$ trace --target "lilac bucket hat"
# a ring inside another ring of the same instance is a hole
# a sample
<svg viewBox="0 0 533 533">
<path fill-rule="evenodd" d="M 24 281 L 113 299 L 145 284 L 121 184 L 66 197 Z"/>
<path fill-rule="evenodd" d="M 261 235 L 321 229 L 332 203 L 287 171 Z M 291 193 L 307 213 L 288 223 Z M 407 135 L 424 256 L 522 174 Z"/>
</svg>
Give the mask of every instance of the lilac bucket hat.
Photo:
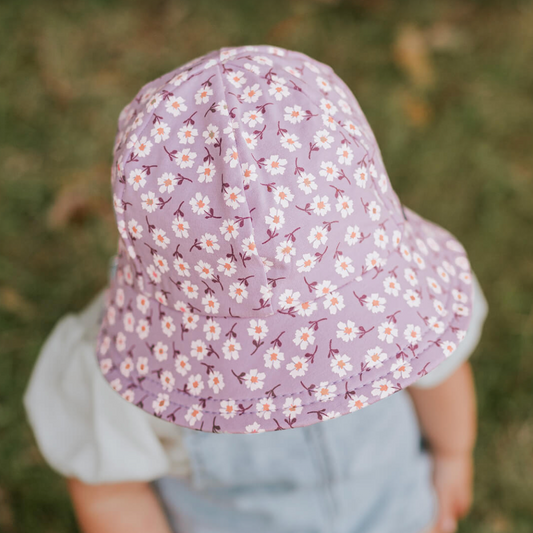
<svg viewBox="0 0 533 533">
<path fill-rule="evenodd" d="M 209 432 L 249 433 L 301 427 L 355 411 L 401 390 L 432 370 L 454 351 L 469 327 L 473 277 L 463 246 L 448 232 L 404 207 L 392 189 L 375 137 L 353 94 L 331 68 L 303 54 L 267 46 L 221 49 L 195 60 L 145 85 L 120 115 L 112 175 L 115 214 L 120 234 L 115 275 L 110 281 L 97 342 L 97 355 L 103 375 L 118 393 L 147 412 L 175 424 Z"/>
</svg>

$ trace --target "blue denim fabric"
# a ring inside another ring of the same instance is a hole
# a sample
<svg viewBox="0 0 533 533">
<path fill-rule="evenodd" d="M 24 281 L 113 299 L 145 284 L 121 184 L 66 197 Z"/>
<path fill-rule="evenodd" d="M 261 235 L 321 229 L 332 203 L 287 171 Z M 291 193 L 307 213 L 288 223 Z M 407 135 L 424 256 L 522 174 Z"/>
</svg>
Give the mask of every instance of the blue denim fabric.
<svg viewBox="0 0 533 533">
<path fill-rule="evenodd" d="M 211 434 L 185 430 L 185 444 L 190 457 L 193 475 L 189 481 L 167 477 L 154 483 L 175 530 L 180 533 L 273 533 L 420 533 L 431 524 L 436 513 L 436 498 L 431 482 L 431 459 L 421 447 L 420 431 L 411 401 L 407 393 L 401 392 L 354 413 L 306 427 L 255 435 Z"/>
</svg>

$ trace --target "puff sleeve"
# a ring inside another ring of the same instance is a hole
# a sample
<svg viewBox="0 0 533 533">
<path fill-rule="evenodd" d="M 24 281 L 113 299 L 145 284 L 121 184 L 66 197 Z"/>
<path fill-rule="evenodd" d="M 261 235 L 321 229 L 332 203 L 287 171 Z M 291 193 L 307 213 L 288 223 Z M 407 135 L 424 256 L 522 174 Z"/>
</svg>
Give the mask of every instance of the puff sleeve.
<svg viewBox="0 0 533 533">
<path fill-rule="evenodd" d="M 46 461 L 63 476 L 74 477 L 91 484 L 130 481 L 151 481 L 177 470 L 186 471 L 187 462 L 180 441 L 179 428 L 149 415 L 120 397 L 107 383 L 100 372 L 95 354 L 95 346 L 100 314 L 106 291 L 102 290 L 85 309 L 78 313 L 69 313 L 59 320 L 42 347 L 24 396 L 24 406 L 38 445 Z"/>
<path fill-rule="evenodd" d="M 475 349 L 480 339 L 484 322 L 488 313 L 488 305 L 480 285 L 475 275 L 473 273 L 472 280 L 474 288 L 473 293 L 472 315 L 470 325 L 463 340 L 458 346 L 454 353 L 433 370 L 415 382 L 411 387 L 418 388 L 431 388 L 436 386 L 443 382 L 463 363 L 468 359 Z"/>
</svg>

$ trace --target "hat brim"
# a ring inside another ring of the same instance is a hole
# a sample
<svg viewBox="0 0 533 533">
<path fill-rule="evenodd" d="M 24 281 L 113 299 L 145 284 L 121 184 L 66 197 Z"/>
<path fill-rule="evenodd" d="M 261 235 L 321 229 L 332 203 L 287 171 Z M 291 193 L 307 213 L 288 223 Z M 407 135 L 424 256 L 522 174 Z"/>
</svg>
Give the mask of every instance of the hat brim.
<svg viewBox="0 0 533 533">
<path fill-rule="evenodd" d="M 469 326 L 473 293 L 470 267 L 462 246 L 448 231 L 405 208 L 407 221 L 403 241 L 409 251 L 422 258 L 422 264 L 395 249 L 381 269 L 372 268 L 354 281 L 336 289 L 336 300 L 345 304 L 334 313 L 324 297 L 314 300 L 317 307 L 308 317 L 292 309 L 260 319 L 203 316 L 173 309 L 143 295 L 143 305 L 138 304 L 139 293 L 120 276 L 112 278 L 107 293 L 107 302 L 97 339 L 97 357 L 106 380 L 125 398 L 152 415 L 175 424 L 208 432 L 249 433 L 307 426 L 329 418 L 345 415 L 387 397 L 411 384 L 443 362 L 462 340 Z M 385 280 L 393 278 L 401 288 L 385 291 Z M 163 334 L 163 323 L 169 316 L 176 329 Z M 123 304 L 119 306 L 115 296 L 118 288 L 123 290 Z M 407 277 L 406 268 L 414 272 L 416 281 Z M 439 289 L 431 287 L 428 278 L 435 280 Z M 203 333 L 211 327 L 215 334 Z M 429 238 L 433 247 L 426 246 Z"/>
</svg>

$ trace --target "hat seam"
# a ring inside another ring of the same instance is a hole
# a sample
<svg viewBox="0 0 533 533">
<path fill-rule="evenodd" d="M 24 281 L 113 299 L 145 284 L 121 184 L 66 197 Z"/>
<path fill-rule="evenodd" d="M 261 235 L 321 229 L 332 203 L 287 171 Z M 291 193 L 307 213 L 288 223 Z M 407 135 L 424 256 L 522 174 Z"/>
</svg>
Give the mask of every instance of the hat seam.
<svg viewBox="0 0 533 533">
<path fill-rule="evenodd" d="M 210 401 L 228 401 L 232 400 L 236 402 L 258 401 L 266 396 L 260 396 L 242 399 L 234 398 L 213 399 Z M 369 385 L 374 382 L 385 379 L 395 371 L 390 371 L 380 376 L 359 387 L 357 387 L 353 390 L 359 390 Z M 327 381 L 328 385 L 335 385 L 339 383 L 347 382 L 355 377 L 359 375 L 359 372 L 335 381 Z M 281 398 L 309 393 L 307 390 L 282 394 L 275 396 Z M 145 392 L 157 397 L 157 395 L 151 391 L 142 387 L 142 382 L 136 384 L 130 379 L 130 383 L 135 385 Z M 456 315 L 454 314 L 452 318 L 448 323 L 446 328 L 441 335 L 443 335 L 451 328 Z M 160 386 L 160 382 L 148 376 L 143 378 L 143 381 L 149 381 Z M 444 307 L 448 308 L 452 291 L 450 288 Z M 187 404 L 181 404 L 169 398 L 169 402 L 178 406 L 187 407 Z M 184 394 L 191 397 L 193 396 L 182 391 L 174 390 L 169 392 Z M 421 354 L 428 350 L 432 346 L 428 345 L 419 354 L 415 359 L 419 358 Z M 424 331 L 424 336 L 430 331 L 431 327 L 429 324 Z M 318 401 L 302 405 L 302 406 L 311 405 L 319 403 L 327 403 Z M 403 352 L 408 350 L 408 345 L 399 350 Z M 214 411 L 202 410 L 206 413 L 215 413 Z M 118 367 L 113 360 L 113 364 L 118 372 Z M 465 339 L 464 338 L 456 344 L 458 345 Z M 339 396 L 341 394 L 336 394 L 335 397 Z M 199 402 L 202 398 L 198 397 Z"/>
<path fill-rule="evenodd" d="M 123 208 L 120 218 L 124 225 L 124 230 L 126 234 L 126 241 L 120 236 L 118 237 L 124 241 L 125 263 L 133 267 L 134 280 L 133 285 L 137 293 L 156 300 L 156 294 L 147 294 L 146 287 L 150 285 L 150 279 L 146 277 L 145 268 L 138 256 L 132 258 L 127 251 L 128 246 L 135 247 L 134 240 L 127 228 L 126 219 L 126 208 Z M 267 272 L 261 258 L 259 251 L 259 244 L 256 240 L 256 234 L 249 203 L 248 198 L 242 177 L 242 167 L 240 155 L 239 155 L 241 143 L 236 132 L 235 137 L 235 144 L 237 148 L 237 156 L 238 160 L 243 192 L 246 200 L 247 210 L 250 216 L 250 222 L 253 238 L 258 251 L 259 262 L 260 261 L 267 287 L 269 286 Z M 236 58 L 229 58 L 225 61 L 222 61 L 219 54 L 210 60 L 214 62 L 213 66 L 219 78 L 223 92 L 223 97 L 227 103 L 229 94 L 222 75 L 221 68 L 222 63 L 231 63 Z M 273 312 L 269 315 L 251 316 L 227 315 L 233 318 L 266 318 L 269 316 L 273 316 L 275 312 L 280 312 L 271 296 L 270 300 L 269 307 Z M 402 235 L 404 234 L 404 224 L 397 221 L 394 213 L 387 206 L 387 209 L 391 222 Z M 304 96 L 310 104 L 320 111 L 322 107 L 303 88 L 299 92 Z M 120 196 L 121 205 L 124 205 L 124 196 L 127 188 L 126 167 L 127 165 L 125 161 L 123 170 L 124 182 Z M 152 112 L 147 118 L 146 122 L 139 132 L 134 134 L 140 139 L 152 122 L 150 118 L 153 114 Z M 385 199 L 375 182 L 375 178 L 372 178 L 371 186 L 385 207 Z M 174 76 L 173 74 L 168 80 L 158 86 L 159 93 L 164 88 L 169 86 Z M 346 281 L 346 283 L 337 286 L 335 290 L 338 290 L 347 285 L 354 282 L 361 274 Z M 315 296 L 304 301 L 321 301 L 326 295 Z M 198 67 L 205 63 L 205 61 L 193 65 L 184 71 L 190 72 L 194 67 Z M 227 318 L 227 316 L 221 315 L 210 315 L 199 313 L 200 316 Z M 142 277 L 143 288 L 139 288 L 137 280 L 138 276 Z M 386 258 L 387 260 L 397 249 L 391 248 Z M 160 302 L 163 307 L 169 309 L 180 311 L 170 306 Z M 154 82 L 149 82 L 138 92 L 134 99 L 135 100 L 145 87 Z M 351 137 L 353 142 L 360 142 L 349 132 L 346 133 Z M 362 145 L 367 155 L 370 156 L 371 151 Z M 276 55 L 265 50 L 266 54 L 276 57 Z M 339 121 L 336 121 L 340 129 L 344 128 Z M 182 82 L 186 83 L 193 77 L 189 77 Z M 321 92 L 324 99 L 329 96 Z M 161 80 L 165 75 L 162 76 L 153 81 Z M 336 75 L 330 66 L 331 74 Z M 124 139 L 124 147 L 127 143 L 127 139 Z M 233 49 L 239 49 L 243 47 L 230 48 Z M 220 52 L 220 49 L 211 52 Z M 257 45 L 267 47 L 267 45 Z M 370 271 L 366 271 L 363 275 Z"/>
<path fill-rule="evenodd" d="M 246 399 L 222 398 L 224 399 L 209 399 L 198 396 L 197 402 L 200 403 L 210 401 L 215 401 L 220 402 L 224 401 L 245 402 L 251 402 L 263 399 L 268 396 L 263 395 Z M 395 371 L 391 371 L 359 387 L 354 387 L 353 391 L 354 393 L 372 385 L 372 383 L 388 378 Z M 333 401 L 346 392 L 336 394 L 332 399 L 324 402 L 319 400 L 315 400 L 308 403 L 303 403 L 298 407 L 306 407 L 321 404 L 326 405 L 331 401 Z M 130 383 L 133 384 L 144 392 L 155 398 L 159 395 L 146 388 L 142 387 L 142 381 L 137 384 L 130 380 Z M 285 398 L 293 396 L 298 396 L 305 393 L 310 394 L 307 390 L 302 391 L 277 395 L 276 398 Z M 359 374 L 352 374 L 351 376 L 332 382 L 327 381 L 328 385 L 335 385 L 343 382 L 347 383 Z M 191 408 L 191 405 L 180 403 L 168 398 L 169 404 L 181 407 Z M 432 347 L 429 343 L 414 359 L 418 359 Z M 202 412 L 208 414 L 220 414 L 220 411 L 214 411 L 207 409 L 202 409 Z M 416 379 L 409 379 L 408 385 L 401 386 L 397 391 L 402 390 L 416 381 Z M 147 376 L 143 381 L 148 380 L 160 386 L 159 382 Z M 442 335 L 450 330 L 452 326 L 453 320 L 447 326 Z M 256 415 L 256 412 L 246 411 L 241 414 Z M 444 356 L 439 359 L 439 364 L 444 360 Z M 194 396 L 188 394 L 188 396 L 194 399 Z M 464 339 L 458 342 L 459 345 Z M 165 394 L 164 391 L 158 394 Z M 118 367 L 114 367 L 118 372 Z M 173 391 L 177 393 L 182 391 Z"/>
<path fill-rule="evenodd" d="M 387 209 L 390 221 L 402 235 L 403 238 L 405 224 L 402 221 L 398 222 L 394 213 L 386 204 L 380 189 L 375 182 L 375 178 L 372 178 L 370 188 L 371 186 L 382 203 L 383 207 Z M 322 113 L 322 108 L 308 92 L 302 87 L 299 92 L 306 98 L 309 103 Z M 215 67 L 219 75 L 222 86 L 224 90 L 225 96 L 229 94 L 226 87 L 220 68 L 221 61 L 217 61 Z M 371 156 L 371 152 L 367 147 L 360 143 L 353 134 L 347 131 L 347 135 L 355 142 L 365 150 L 366 155 Z M 355 281 L 361 275 L 358 274 L 337 287 L 335 291 Z M 237 155 L 240 166 L 241 164 L 240 151 L 241 141 L 236 139 L 240 136 L 236 135 L 235 138 L 235 143 L 237 146 Z M 313 301 L 319 301 L 326 296 L 324 294 L 304 301 L 310 302 Z M 246 193 L 246 190 L 243 185 L 243 189 L 247 204 L 248 211 L 252 217 Z M 271 301 L 270 307 L 276 312 L 279 312 L 279 308 L 275 307 L 275 303 Z M 387 260 L 396 250 L 396 248 L 391 248 L 386 258 Z M 337 120 L 336 122 L 339 128 L 339 132 L 345 127 Z M 328 95 L 321 92 L 323 98 L 328 98 Z M 229 63 L 237 58 L 231 58 L 226 61 Z M 254 231 L 254 243 L 255 241 L 255 229 L 252 222 L 252 228 Z M 256 245 L 259 251 L 259 242 L 256 242 Z M 236 317 L 239 318 L 256 318 L 252 316 L 253 317 Z M 379 153 L 381 162 L 383 162 L 380 151 Z M 288 72 L 288 74 L 298 79 L 297 77 Z M 307 85 L 309 85 L 303 79 L 302 81 Z M 297 89 L 291 88 L 292 92 Z M 363 275 L 370 271 L 368 269 Z M 266 270 L 264 270 L 265 276 L 266 278 Z M 383 166 L 386 172 L 386 170 L 384 163 Z M 211 315 L 202 315 L 206 317 Z M 334 73 L 330 66 L 330 70 Z M 240 114 L 238 118 L 242 118 Z M 238 121 L 242 124 L 242 120 Z M 371 157 L 375 157 L 375 153 Z M 276 54 L 269 54 L 274 56 Z M 258 76 L 261 78 L 264 76 Z M 331 133 L 337 133 L 336 131 Z"/>
<path fill-rule="evenodd" d="M 250 210 L 250 206 L 247 193 L 245 186 L 240 155 L 240 143 L 239 141 L 240 127 L 238 132 L 234 132 L 235 139 L 235 144 L 237 151 L 238 170 L 241 181 L 242 189 L 244 196 L 248 213 L 250 218 L 250 225 L 252 237 L 257 250 L 257 254 L 262 270 L 262 274 L 268 288 L 269 285 L 266 268 L 261 258 L 259 251 L 258 243 L 256 239 L 256 235 L 252 212 Z M 227 105 L 229 92 L 228 91 L 223 78 L 220 65 L 222 63 L 218 60 L 215 65 L 216 71 L 221 84 L 224 99 Z M 273 306 L 272 298 L 268 298 L 269 301 L 268 306 L 272 312 L 270 316 L 274 314 L 276 310 Z M 255 318 L 266 318 L 264 315 Z M 228 112 L 228 116 L 231 117 L 231 116 Z"/>
<path fill-rule="evenodd" d="M 123 144 L 124 150 L 127 146 L 127 142 L 133 134 L 140 138 L 143 136 L 153 123 L 154 109 L 150 113 L 146 109 L 146 105 L 140 106 L 141 93 L 146 92 L 146 88 L 152 84 L 157 85 L 154 93 L 161 93 L 162 90 L 170 87 L 175 76 L 178 71 L 190 73 L 196 67 L 202 65 L 206 61 L 201 61 L 187 68 L 183 65 L 168 73 L 164 73 L 159 77 L 143 85 L 130 103 L 136 102 L 139 97 L 138 105 L 135 111 L 136 115 L 140 112 L 146 112 L 146 121 L 138 133 L 133 131 L 124 139 Z M 122 213 L 117 213 L 124 224 L 124 230 L 127 236 L 127 244 L 120 234 L 119 237 L 125 244 L 125 250 L 127 250 L 127 245 L 134 247 L 134 240 L 127 228 L 126 219 L 127 208 L 125 206 L 124 197 L 127 187 L 127 179 L 126 168 L 129 162 L 125 161 L 123 168 L 124 183 L 120 195 L 120 201 L 122 208 Z M 127 254 L 127 264 L 134 267 L 135 279 L 140 274 L 143 280 L 143 287 L 150 283 L 145 276 L 143 263 L 136 257 L 132 258 Z M 190 81 L 195 75 L 186 78 L 180 85 L 180 86 Z M 154 83 L 169 75 L 169 78 L 160 84 Z M 114 149 L 114 157 L 116 157 L 116 153 L 120 148 Z M 137 261 L 141 268 L 137 269 Z M 139 292 L 144 294 L 144 289 Z M 120 218 L 116 216 L 118 223 Z M 130 168 L 133 161 L 130 161 Z M 135 153 L 132 148 L 131 153 Z"/>
</svg>

